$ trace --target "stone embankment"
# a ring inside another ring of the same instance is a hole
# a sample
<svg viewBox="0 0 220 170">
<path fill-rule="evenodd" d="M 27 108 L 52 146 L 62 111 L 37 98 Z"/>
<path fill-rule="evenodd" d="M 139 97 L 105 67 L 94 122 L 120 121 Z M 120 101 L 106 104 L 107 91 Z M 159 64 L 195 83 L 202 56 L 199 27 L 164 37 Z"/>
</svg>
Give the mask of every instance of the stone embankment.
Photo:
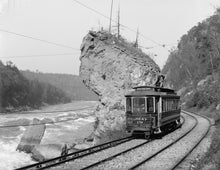
<svg viewBox="0 0 220 170">
<path fill-rule="evenodd" d="M 99 96 L 99 103 L 96 109 L 96 115 L 97 119 L 95 127 L 94 138 L 94 144 L 102 143 L 117 138 L 125 136 L 125 99 L 124 94 L 134 86 L 147 85 L 154 85 L 160 72 L 160 69 L 150 57 L 137 48 L 131 43 L 126 42 L 124 39 L 120 38 L 119 39 L 107 32 L 96 32 L 90 31 L 84 38 L 81 47 L 81 54 L 80 58 L 81 62 L 80 71 L 80 76 L 85 85 Z"/>
</svg>

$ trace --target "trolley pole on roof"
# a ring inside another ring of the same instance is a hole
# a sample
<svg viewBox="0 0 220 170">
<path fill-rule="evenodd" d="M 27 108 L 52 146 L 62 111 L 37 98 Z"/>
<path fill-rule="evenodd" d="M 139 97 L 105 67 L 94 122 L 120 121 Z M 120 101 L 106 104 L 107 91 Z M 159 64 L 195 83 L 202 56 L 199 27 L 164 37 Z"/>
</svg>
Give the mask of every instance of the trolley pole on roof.
<svg viewBox="0 0 220 170">
<path fill-rule="evenodd" d="M 111 7 L 110 16 L 110 20 L 109 31 L 111 34 L 111 27 L 112 15 L 113 4 L 113 0 L 111 2 Z"/>
</svg>

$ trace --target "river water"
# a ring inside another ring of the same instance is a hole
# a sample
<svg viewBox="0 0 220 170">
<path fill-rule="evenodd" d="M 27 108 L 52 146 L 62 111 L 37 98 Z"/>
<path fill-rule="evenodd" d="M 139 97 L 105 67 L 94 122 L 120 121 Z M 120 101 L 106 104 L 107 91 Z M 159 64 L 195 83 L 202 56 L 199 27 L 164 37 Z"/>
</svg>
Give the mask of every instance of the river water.
<svg viewBox="0 0 220 170">
<path fill-rule="evenodd" d="M 47 124 L 45 133 L 43 138 L 40 144 L 57 144 L 70 143 L 68 144 L 76 143 L 86 137 L 92 132 L 93 128 L 93 124 L 95 117 L 93 112 L 95 107 L 96 102 L 87 102 L 80 101 L 72 103 L 54 106 L 46 107 L 41 110 L 34 111 L 30 113 L 24 113 L 2 114 L 0 116 L 0 170 L 10 170 L 30 164 L 35 162 L 31 159 L 31 155 L 22 152 L 16 151 L 16 148 L 19 143 L 22 136 L 24 132 L 28 126 L 21 126 L 23 125 L 27 125 L 34 119 L 32 118 L 37 118 L 41 120 L 45 118 L 52 120 L 57 123 L 51 124 Z M 75 110 L 81 108 L 87 108 L 82 110 Z"/>
</svg>

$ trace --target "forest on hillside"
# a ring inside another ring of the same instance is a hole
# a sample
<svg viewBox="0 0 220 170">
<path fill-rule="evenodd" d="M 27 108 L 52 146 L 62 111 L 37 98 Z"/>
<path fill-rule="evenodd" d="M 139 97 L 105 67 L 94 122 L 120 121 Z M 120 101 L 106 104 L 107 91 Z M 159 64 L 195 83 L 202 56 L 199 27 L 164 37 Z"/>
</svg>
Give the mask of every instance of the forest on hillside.
<svg viewBox="0 0 220 170">
<path fill-rule="evenodd" d="M 51 104 L 66 103 L 71 101 L 71 100 L 62 90 L 48 83 L 44 83 L 37 80 L 29 80 L 25 77 L 24 77 L 16 66 L 11 62 L 7 62 L 5 66 L 0 60 L 0 111 L 6 112 L 24 110 L 35 109 L 40 107 L 46 104 L 53 105 Z"/>
<path fill-rule="evenodd" d="M 167 82 L 170 86 L 179 91 L 183 98 L 183 102 L 189 107 L 206 108 L 210 107 L 216 108 L 220 103 L 220 9 L 217 9 L 213 15 L 202 22 L 198 23 L 198 25 L 189 30 L 187 34 L 182 36 L 177 48 L 173 50 L 170 54 L 168 59 L 162 71 L 166 76 Z"/>
<path fill-rule="evenodd" d="M 45 73 L 37 72 L 26 71 L 22 71 L 22 74 L 27 78 L 31 80 L 37 80 L 42 82 L 51 84 L 58 88 L 63 90 L 72 100 L 89 100 L 93 101 L 94 100 L 98 100 L 98 96 L 93 92 L 86 87 L 82 82 L 79 76 L 75 75 L 65 74 Z"/>
</svg>

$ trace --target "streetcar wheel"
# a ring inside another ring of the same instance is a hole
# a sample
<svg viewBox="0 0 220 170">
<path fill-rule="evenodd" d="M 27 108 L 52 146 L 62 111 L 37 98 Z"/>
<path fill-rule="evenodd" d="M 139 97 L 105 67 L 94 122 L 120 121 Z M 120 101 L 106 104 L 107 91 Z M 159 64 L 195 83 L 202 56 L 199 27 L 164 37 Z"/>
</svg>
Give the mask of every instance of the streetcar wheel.
<svg viewBox="0 0 220 170">
<path fill-rule="evenodd" d="M 148 140 L 150 139 L 150 135 L 149 134 L 145 134 L 144 137 L 147 141 Z"/>
</svg>

